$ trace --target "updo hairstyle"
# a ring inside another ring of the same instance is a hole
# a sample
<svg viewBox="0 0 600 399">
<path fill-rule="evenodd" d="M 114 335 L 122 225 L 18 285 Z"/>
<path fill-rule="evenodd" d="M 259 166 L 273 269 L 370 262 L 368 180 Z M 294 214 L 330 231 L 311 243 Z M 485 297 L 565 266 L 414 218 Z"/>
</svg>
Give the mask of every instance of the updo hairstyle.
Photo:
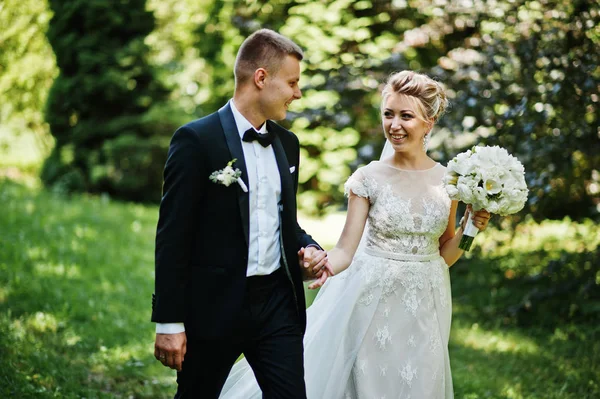
<svg viewBox="0 0 600 399">
<path fill-rule="evenodd" d="M 391 93 L 402 94 L 417 99 L 416 104 L 420 114 L 421 119 L 427 122 L 436 122 L 441 116 L 448 106 L 448 102 L 445 91 L 441 84 L 426 75 L 410 71 L 401 71 L 392 74 L 388 80 L 382 91 L 382 99 L 381 108 L 383 109 L 385 102 Z"/>
</svg>

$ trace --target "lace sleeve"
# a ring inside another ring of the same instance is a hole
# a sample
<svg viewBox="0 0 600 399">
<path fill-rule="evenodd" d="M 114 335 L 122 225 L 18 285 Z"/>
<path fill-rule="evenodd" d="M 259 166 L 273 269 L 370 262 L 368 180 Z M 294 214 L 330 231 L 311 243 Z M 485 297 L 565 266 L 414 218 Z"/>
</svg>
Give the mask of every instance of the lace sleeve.
<svg viewBox="0 0 600 399">
<path fill-rule="evenodd" d="M 370 198 L 372 194 L 370 179 L 367 178 L 362 170 L 360 169 L 356 171 L 349 177 L 344 186 L 344 191 L 346 196 L 350 196 L 350 190 L 354 194 L 360 197 L 366 198 Z"/>
</svg>

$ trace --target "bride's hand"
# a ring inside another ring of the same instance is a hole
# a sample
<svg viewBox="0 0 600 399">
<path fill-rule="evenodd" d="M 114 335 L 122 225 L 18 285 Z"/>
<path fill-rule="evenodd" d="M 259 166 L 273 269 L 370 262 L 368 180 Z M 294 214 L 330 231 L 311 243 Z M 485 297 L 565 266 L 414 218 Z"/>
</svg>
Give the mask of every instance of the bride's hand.
<svg viewBox="0 0 600 399">
<path fill-rule="evenodd" d="M 308 289 L 316 289 L 322 287 L 328 278 L 334 275 L 332 270 L 332 266 L 327 261 L 326 267 L 325 265 L 321 275 L 317 280 L 311 283 L 308 287 Z"/>
<path fill-rule="evenodd" d="M 471 205 L 467 205 L 467 211 L 473 215 L 472 217 L 473 223 L 480 231 L 484 231 L 487 227 L 488 224 L 491 217 L 490 213 L 484 209 L 474 212 L 473 211 Z"/>
<path fill-rule="evenodd" d="M 324 271 L 328 270 L 330 275 L 334 274 L 328 261 L 327 252 L 312 246 L 304 248 L 301 248 L 298 252 L 299 261 L 304 280 L 311 280 L 320 279 Z"/>
</svg>

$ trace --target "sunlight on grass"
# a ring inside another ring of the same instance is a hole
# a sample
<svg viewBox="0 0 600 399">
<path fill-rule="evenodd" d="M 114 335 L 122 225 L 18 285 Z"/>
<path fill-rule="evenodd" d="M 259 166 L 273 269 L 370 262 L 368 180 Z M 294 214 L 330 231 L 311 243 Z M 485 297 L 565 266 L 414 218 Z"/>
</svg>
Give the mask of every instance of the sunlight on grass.
<svg viewBox="0 0 600 399">
<path fill-rule="evenodd" d="M 88 226 L 76 224 L 74 230 L 75 234 L 78 238 L 83 239 L 83 238 L 91 240 L 96 239 L 98 236 L 98 232 L 94 229 L 92 229 Z"/>
<path fill-rule="evenodd" d="M 489 228 L 480 239 L 479 236 L 477 244 L 481 249 L 481 253 L 487 256 L 504 256 L 516 252 L 525 253 L 542 250 L 549 252 L 565 251 L 570 252 L 579 252 L 592 251 L 600 245 L 600 234 L 598 225 L 590 220 L 579 223 L 573 223 L 568 217 L 563 220 L 546 220 L 540 223 L 529 221 L 519 224 L 514 232 L 504 231 L 497 228 Z"/>
<path fill-rule="evenodd" d="M 38 188 L 33 189 L 18 183 L 0 180 L 0 202 L 7 204 L 0 216 L 0 343 L 0 397 L 73 397 L 158 399 L 172 397 L 175 387 L 175 372 L 165 368 L 153 358 L 153 325 L 149 322 L 154 266 L 154 238 L 158 213 L 157 207 L 112 201 L 106 196 L 78 195 L 63 197 Z M 450 346 L 450 355 L 457 399 L 470 398 L 578 399 L 588 397 L 585 392 L 600 392 L 595 382 L 600 346 L 594 327 L 576 325 L 537 331 L 512 325 L 504 329 L 506 299 L 523 295 L 512 286 L 507 286 L 504 271 L 513 264 L 526 270 L 545 264 L 555 252 L 535 254 L 527 251 L 526 246 L 542 249 L 548 246 L 568 245 L 556 239 L 559 233 L 584 243 L 569 249 L 587 248 L 597 240 L 593 235 L 599 229 L 586 222 L 565 227 L 558 222 L 540 227 L 523 224 L 523 240 L 514 251 L 507 250 L 514 242 L 505 231 L 497 238 L 501 244 L 492 251 L 485 250 L 497 237 L 486 233 L 478 237 L 480 248 L 452 269 L 454 318 Z M 300 215 L 300 225 L 328 250 L 334 245 L 343 227 L 345 212 L 337 212 L 318 219 Z M 309 303 L 316 292 L 311 291 L 306 297 Z"/>
<path fill-rule="evenodd" d="M 9 333 L 11 337 L 18 341 L 22 341 L 26 335 L 27 331 L 27 329 L 24 323 L 19 319 L 15 319 L 10 322 L 9 327 Z"/>
<path fill-rule="evenodd" d="M 76 345 L 80 342 L 82 341 L 82 337 L 71 330 L 67 330 L 63 332 L 62 333 L 63 341 L 66 346 L 68 347 L 72 347 Z"/>
<path fill-rule="evenodd" d="M 38 260 L 44 260 L 48 258 L 48 256 L 49 252 L 47 248 L 45 248 L 38 246 L 32 246 L 26 250 L 27 256 L 29 259 L 33 261 Z"/>
<path fill-rule="evenodd" d="M 26 328 L 35 332 L 42 333 L 50 332 L 55 333 L 57 330 L 59 322 L 54 315 L 48 313 L 40 312 L 36 312 L 35 314 L 26 319 L 25 324 Z"/>
<path fill-rule="evenodd" d="M 153 344 L 148 342 L 135 342 L 125 345 L 120 345 L 112 347 L 101 345 L 98 349 L 90 358 L 93 364 L 101 368 L 103 368 L 111 364 L 127 364 L 136 367 L 142 367 L 147 364 L 155 362 L 154 357 L 150 355 L 154 353 Z M 99 368 L 94 368 L 94 371 L 99 371 Z"/>
<path fill-rule="evenodd" d="M 540 349 L 534 341 L 524 336 L 506 332 L 485 330 L 476 323 L 469 328 L 463 327 L 457 327 L 453 328 L 451 338 L 453 343 L 474 349 L 486 352 L 491 352 L 506 353 L 504 352 L 518 353 L 537 354 Z"/>
<path fill-rule="evenodd" d="M 521 384 L 509 385 L 511 384 L 506 384 L 503 388 L 502 390 L 502 394 L 504 398 L 511 399 L 523 399 L 524 397 L 522 391 L 522 389 Z"/>
<path fill-rule="evenodd" d="M 58 276 L 72 279 L 81 277 L 79 266 L 75 265 L 70 265 L 66 266 L 62 263 L 58 263 L 54 264 L 50 263 L 39 263 L 34 266 L 34 268 L 36 275 L 43 276 Z"/>
<path fill-rule="evenodd" d="M 155 385 L 172 388 L 176 385 L 175 378 L 175 373 L 161 365 L 153 356 L 153 342 L 149 341 L 141 340 L 125 345 L 121 345 L 110 347 L 102 345 L 98 347 L 96 352 L 89 357 L 89 371 L 99 379 L 104 379 L 105 381 L 113 376 L 118 376 L 125 372 L 129 375 L 135 375 L 143 384 L 150 385 Z"/>
</svg>

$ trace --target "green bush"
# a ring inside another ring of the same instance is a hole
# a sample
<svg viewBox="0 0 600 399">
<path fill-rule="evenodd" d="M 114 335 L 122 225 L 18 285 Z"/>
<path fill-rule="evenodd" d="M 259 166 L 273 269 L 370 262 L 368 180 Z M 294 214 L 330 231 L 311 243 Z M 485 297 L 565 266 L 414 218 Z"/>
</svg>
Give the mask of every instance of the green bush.
<svg viewBox="0 0 600 399">
<path fill-rule="evenodd" d="M 461 266 L 455 269 L 457 273 L 482 285 L 482 291 L 475 294 L 489 298 L 485 306 L 473 307 L 471 312 L 486 318 L 493 316 L 493 320 L 502 320 L 507 324 L 552 328 L 573 323 L 597 325 L 600 320 L 600 229 L 591 219 L 576 224 L 567 218 L 561 221 L 545 221 L 539 224 L 530 219 L 513 229 L 491 228 L 476 239 L 476 244 L 465 261 L 468 270 Z"/>
<path fill-rule="evenodd" d="M 167 93 L 147 60 L 149 51 L 143 40 L 154 28 L 154 16 L 145 9 L 145 0 L 110 2 L 104 0 L 80 1 L 52 0 L 49 4 L 54 14 L 50 22 L 47 35 L 56 55 L 57 64 L 60 72 L 50 91 L 46 111 L 46 118 L 56 142 L 53 152 L 46 161 L 41 175 L 45 184 L 69 191 L 106 192 L 117 198 L 136 200 L 158 200 L 160 196 L 162 177 L 156 170 L 163 167 L 169 138 L 177 125 L 159 111 L 164 105 Z"/>
</svg>

